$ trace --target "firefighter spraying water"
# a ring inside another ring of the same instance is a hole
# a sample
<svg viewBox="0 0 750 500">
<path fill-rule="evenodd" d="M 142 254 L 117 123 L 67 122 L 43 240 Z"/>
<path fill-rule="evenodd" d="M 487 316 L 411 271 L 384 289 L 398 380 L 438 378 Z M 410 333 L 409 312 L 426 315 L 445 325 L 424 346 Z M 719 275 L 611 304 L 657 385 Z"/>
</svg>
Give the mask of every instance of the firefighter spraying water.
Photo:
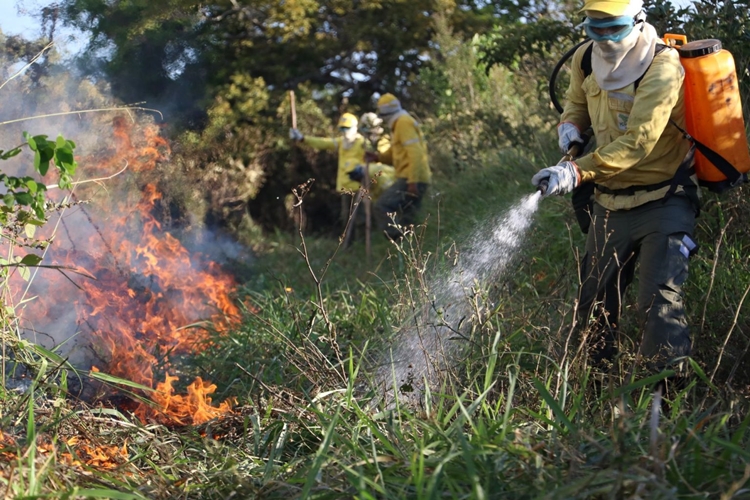
<svg viewBox="0 0 750 500">
<path fill-rule="evenodd" d="M 750 164 L 733 62 L 717 41 L 698 41 L 675 48 L 675 37 L 660 39 L 646 19 L 641 0 L 586 0 L 582 12 L 587 16 L 583 24 L 589 39 L 571 50 L 571 79 L 558 129 L 560 151 L 568 152 L 573 145 L 583 146 L 587 129 L 593 131 L 594 147 L 580 156 L 570 155 L 556 165 L 540 170 L 531 180 L 543 196 L 572 194 L 581 229 L 588 234 L 582 266 L 578 324 L 596 332 L 588 348 L 594 365 L 604 373 L 616 368 L 620 338 L 620 316 L 625 289 L 634 279 L 639 261 L 637 307 L 642 333 L 637 353 L 650 369 L 679 368 L 684 357 L 690 354 L 691 341 L 682 298 L 682 287 L 687 277 L 689 260 L 699 246 L 694 241 L 695 220 L 699 212 L 699 184 L 717 192 L 745 181 Z M 554 97 L 554 79 L 557 67 L 550 87 Z"/>
</svg>

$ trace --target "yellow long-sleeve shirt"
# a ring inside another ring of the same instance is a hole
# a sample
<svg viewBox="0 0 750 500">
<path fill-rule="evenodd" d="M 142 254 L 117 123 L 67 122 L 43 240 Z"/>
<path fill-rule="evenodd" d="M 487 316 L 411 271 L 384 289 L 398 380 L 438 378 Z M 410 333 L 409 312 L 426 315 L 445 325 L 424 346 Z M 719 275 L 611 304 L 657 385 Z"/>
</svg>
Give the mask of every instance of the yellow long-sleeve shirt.
<svg viewBox="0 0 750 500">
<path fill-rule="evenodd" d="M 405 178 L 408 183 L 431 183 L 431 177 L 426 144 L 418 123 L 410 114 L 404 113 L 395 120 L 391 127 L 391 148 L 379 154 L 379 161 L 394 166 L 396 178 Z"/>
<path fill-rule="evenodd" d="M 360 183 L 349 178 L 348 173 L 355 169 L 359 165 L 364 165 L 365 143 L 365 138 L 358 134 L 353 142 L 346 148 L 344 138 L 324 138 L 305 136 L 304 143 L 317 150 L 337 150 L 338 154 L 338 169 L 336 181 L 336 190 L 340 192 L 347 191 L 356 191 L 360 188 Z"/>
<path fill-rule="evenodd" d="M 373 162 L 369 164 L 370 188 L 370 192 L 372 200 L 377 200 L 385 190 L 389 188 L 395 181 L 395 170 L 392 166 L 377 162 Z M 379 154 L 390 149 L 391 145 L 390 136 L 384 135 L 378 139 L 377 143 L 374 147 Z"/>
<path fill-rule="evenodd" d="M 584 78 L 581 63 L 587 44 L 577 50 L 571 61 L 571 82 L 566 95 L 567 99 L 561 121 L 574 123 L 581 131 L 592 126 L 596 140 L 596 150 L 576 160 L 581 172 L 581 182 L 594 182 L 613 190 L 634 186 L 655 184 L 672 178 L 690 148 L 690 143 L 682 137 L 678 129 L 669 123 L 670 119 L 685 129 L 685 114 L 683 84 L 684 72 L 676 50 L 666 49 L 656 55 L 636 91 L 633 84 L 614 91 L 606 91 L 599 87 L 593 74 Z M 640 191 L 631 196 L 614 196 L 597 191 L 596 200 L 605 207 L 614 210 L 631 208 L 664 197 L 669 187 L 653 191 Z"/>
</svg>

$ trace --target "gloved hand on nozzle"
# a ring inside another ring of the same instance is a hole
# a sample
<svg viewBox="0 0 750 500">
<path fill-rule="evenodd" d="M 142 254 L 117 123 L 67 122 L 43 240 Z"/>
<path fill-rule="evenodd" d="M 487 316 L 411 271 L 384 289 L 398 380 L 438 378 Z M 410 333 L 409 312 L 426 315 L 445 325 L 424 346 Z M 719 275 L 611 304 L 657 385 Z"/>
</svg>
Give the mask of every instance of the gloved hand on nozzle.
<svg viewBox="0 0 750 500">
<path fill-rule="evenodd" d="M 577 126 L 570 122 L 562 122 L 557 126 L 558 136 L 558 144 L 560 149 L 563 154 L 567 154 L 571 146 L 575 143 L 584 144 L 581 134 Z"/>
<path fill-rule="evenodd" d="M 348 173 L 349 178 L 353 181 L 357 182 L 361 182 L 363 180 L 364 176 L 364 167 L 361 165 L 357 165 L 353 170 Z"/>
<path fill-rule="evenodd" d="M 573 191 L 580 183 L 581 178 L 579 169 L 575 163 L 570 161 L 564 161 L 557 165 L 545 168 L 536 173 L 532 178 L 532 184 L 541 191 L 543 196 L 556 195 L 563 195 Z"/>
<path fill-rule="evenodd" d="M 289 138 L 295 141 L 300 142 L 304 140 L 304 136 L 298 129 L 294 128 L 290 128 L 289 131 Z"/>
</svg>

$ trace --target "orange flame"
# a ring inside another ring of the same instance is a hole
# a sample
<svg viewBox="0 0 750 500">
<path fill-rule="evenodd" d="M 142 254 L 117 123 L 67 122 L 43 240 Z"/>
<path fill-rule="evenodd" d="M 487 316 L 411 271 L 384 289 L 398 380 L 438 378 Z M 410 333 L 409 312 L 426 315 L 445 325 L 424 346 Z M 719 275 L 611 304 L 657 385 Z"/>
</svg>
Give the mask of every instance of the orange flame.
<svg viewBox="0 0 750 500">
<path fill-rule="evenodd" d="M 230 411 L 234 401 L 224 401 L 217 407 L 211 406 L 212 400 L 211 395 L 217 390 L 216 385 L 203 381 L 199 376 L 187 389 L 187 395 L 174 395 L 172 383 L 178 380 L 178 377 L 174 377 L 167 374 L 165 381 L 158 384 L 153 399 L 162 409 L 162 413 L 167 417 L 168 421 L 182 424 L 191 423 L 195 425 L 203 423 L 222 415 Z"/>
<path fill-rule="evenodd" d="M 64 440 L 64 444 L 74 452 L 63 452 L 59 454 L 60 459 L 65 463 L 71 466 L 80 466 L 85 465 L 99 469 L 113 469 L 126 463 L 129 460 L 127 442 L 117 446 L 113 445 L 94 445 L 88 440 L 79 436 L 73 436 Z M 56 454 L 59 450 L 57 446 L 49 440 L 48 436 L 38 436 L 38 442 L 34 444 L 29 444 L 19 447 L 13 437 L 5 436 L 0 430 L 0 443 L 5 448 L 13 448 L 13 451 L 4 450 L 0 455 L 8 461 L 17 459 L 21 456 L 25 456 L 29 446 L 36 446 L 38 452 L 43 455 L 50 454 Z"/>
<path fill-rule="evenodd" d="M 95 341 L 92 346 L 100 360 L 104 362 L 103 372 L 150 387 L 155 387 L 154 367 L 164 362 L 168 354 L 191 353 L 199 342 L 206 340 L 209 330 L 195 325 L 207 319 L 216 330 L 225 331 L 239 316 L 239 310 L 230 297 L 237 284 L 214 263 L 202 262 L 199 255 L 191 254 L 153 215 L 163 196 L 154 184 L 146 184 L 137 194 L 137 200 L 131 192 L 121 199 L 111 198 L 104 207 L 84 208 L 77 215 L 88 238 L 79 237 L 76 228 L 66 228 L 69 242 L 67 248 L 52 248 L 55 264 L 82 268 L 97 278 L 76 281 L 85 298 L 75 301 L 79 327 L 89 331 Z M 105 162 L 99 157 L 78 158 L 86 177 L 117 172 L 126 161 L 131 176 L 154 169 L 170 155 L 169 145 L 159 134 L 159 128 L 151 123 L 136 127 L 125 117 L 113 121 L 113 150 Z M 162 409 L 155 414 L 149 405 L 140 405 L 134 413 L 144 421 L 154 418 L 161 422 L 178 424 L 201 423 L 231 411 L 231 401 L 213 407 L 211 397 L 217 387 L 198 378 L 187 389 L 187 395 L 174 395 L 173 384 L 178 378 L 167 375 L 165 381 L 158 384 L 152 400 Z M 34 317 L 45 317 L 62 306 L 38 303 Z M 130 178 L 115 178 L 112 183 L 134 183 Z M 65 294 L 46 293 L 46 297 Z"/>
</svg>

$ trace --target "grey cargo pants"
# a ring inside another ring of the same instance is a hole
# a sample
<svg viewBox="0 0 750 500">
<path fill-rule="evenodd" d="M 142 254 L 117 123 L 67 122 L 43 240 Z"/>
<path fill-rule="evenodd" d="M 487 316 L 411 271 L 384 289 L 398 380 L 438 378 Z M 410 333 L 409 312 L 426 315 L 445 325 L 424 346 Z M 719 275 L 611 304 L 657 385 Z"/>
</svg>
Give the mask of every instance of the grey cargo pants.
<svg viewBox="0 0 750 500">
<path fill-rule="evenodd" d="M 407 192 L 407 179 L 403 178 L 397 178 L 393 185 L 383 192 L 375 204 L 375 215 L 380 231 L 384 230 L 389 238 L 396 240 L 402 237 L 401 231 L 393 225 L 393 220 L 387 215 L 391 212 L 396 214 L 395 220 L 398 225 L 404 227 L 414 223 L 423 198 L 429 185 L 426 183 L 417 183 L 418 196 L 415 196 Z"/>
<path fill-rule="evenodd" d="M 688 263 L 695 224 L 694 204 L 685 196 L 675 194 L 665 201 L 659 200 L 628 210 L 610 211 L 595 203 L 591 228 L 589 232 L 582 267 L 579 312 L 585 326 L 591 317 L 605 339 L 593 351 L 594 362 L 611 359 L 616 350 L 616 334 L 625 290 L 633 280 L 637 261 L 639 262 L 637 305 L 639 322 L 644 331 L 639 350 L 651 368 L 662 368 L 672 360 L 690 354 L 691 342 L 682 299 L 682 286 L 688 275 Z"/>
</svg>

